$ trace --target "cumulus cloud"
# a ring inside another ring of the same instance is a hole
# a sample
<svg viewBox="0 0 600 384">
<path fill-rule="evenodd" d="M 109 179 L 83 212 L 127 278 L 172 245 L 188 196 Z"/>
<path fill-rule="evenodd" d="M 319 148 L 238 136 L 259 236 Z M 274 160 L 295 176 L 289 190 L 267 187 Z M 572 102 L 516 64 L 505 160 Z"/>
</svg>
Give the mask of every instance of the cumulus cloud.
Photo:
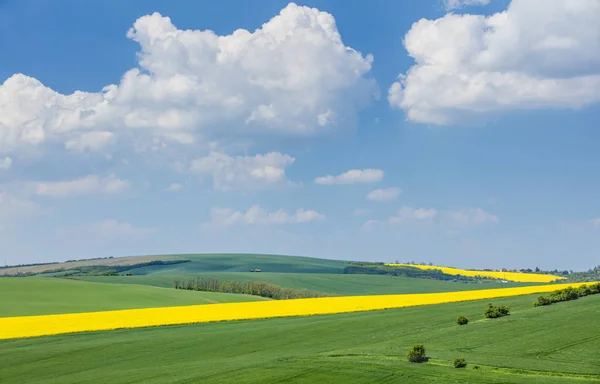
<svg viewBox="0 0 600 384">
<path fill-rule="evenodd" d="M 444 5 L 447 10 L 452 10 L 461 8 L 467 6 L 481 6 L 489 4 L 492 0 L 444 0 Z"/>
<path fill-rule="evenodd" d="M 0 230 L 9 228 L 14 222 L 16 220 L 35 213 L 38 209 L 38 205 L 34 202 L 16 197 L 5 191 L 0 191 Z"/>
<path fill-rule="evenodd" d="M 5 157 L 2 159 L 0 159 L 0 170 L 7 170 L 11 167 L 12 163 L 12 159 L 9 157 Z"/>
<path fill-rule="evenodd" d="M 60 197 L 65 197 L 96 194 L 117 194 L 126 190 L 131 186 L 129 181 L 120 179 L 112 175 L 103 178 L 97 175 L 89 175 L 82 178 L 70 181 L 48 182 L 33 182 L 28 185 L 35 195 L 41 196 Z"/>
<path fill-rule="evenodd" d="M 174 184 L 168 185 L 170 186 L 166 188 L 166 191 L 171 192 L 175 192 L 179 191 L 183 189 L 183 187 L 182 185 L 177 183 L 172 183 Z"/>
<path fill-rule="evenodd" d="M 258 205 L 254 205 L 245 212 L 236 211 L 226 208 L 213 208 L 211 211 L 211 221 L 204 224 L 210 226 L 225 226 L 237 224 L 258 225 L 274 225 L 311 223 L 310 222 L 325 220 L 325 216 L 313 210 L 306 210 L 302 208 L 298 209 L 292 214 L 288 214 L 282 209 L 270 213 Z"/>
<path fill-rule="evenodd" d="M 96 151 L 100 150 L 109 144 L 114 140 L 114 135 L 112 132 L 104 131 L 94 131 L 92 132 L 84 133 L 75 138 L 69 140 L 65 142 L 65 148 L 69 150 L 79 151 L 79 152 L 83 151 L 87 149 L 91 151 Z"/>
<path fill-rule="evenodd" d="M 372 201 L 381 202 L 386 202 L 395 200 L 402 192 L 402 189 L 397 187 L 392 187 L 384 189 L 377 189 L 372 191 L 367 194 L 367 199 Z"/>
<path fill-rule="evenodd" d="M 15 74 L 0 84 L 0 151 L 8 153 L 26 147 L 58 142 L 71 151 L 98 150 L 120 140 L 131 140 L 139 147 L 150 146 L 156 149 L 169 144 L 189 144 L 224 138 L 235 139 L 245 135 L 266 134 L 301 136 L 327 134 L 337 129 L 353 125 L 358 110 L 377 97 L 377 85 L 369 75 L 373 58 L 344 45 L 332 14 L 291 3 L 276 16 L 252 32 L 242 29 L 235 30 L 232 34 L 220 36 L 209 30 L 179 30 L 169 18 L 157 13 L 140 17 L 127 33 L 127 37 L 139 44 L 138 67 L 126 72 L 117 84 L 108 84 L 99 92 L 77 91 L 71 94 L 62 94 L 49 88 L 37 79 L 21 74 Z"/>
<path fill-rule="evenodd" d="M 364 170 L 354 169 L 336 176 L 330 175 L 315 178 L 315 183 L 324 185 L 345 184 L 370 183 L 378 182 L 382 180 L 384 176 L 384 171 L 377 169 L 362 169 Z"/>
<path fill-rule="evenodd" d="M 396 215 L 389 218 L 389 222 L 393 224 L 400 223 L 407 221 L 412 220 L 422 221 L 435 218 L 438 214 L 438 210 L 431 208 L 414 208 L 407 206 L 402 206 L 398 211 Z"/>
<path fill-rule="evenodd" d="M 416 63 L 389 88 L 388 97 L 390 105 L 404 110 L 409 120 L 422 123 L 451 124 L 462 120 L 482 118 L 486 115 L 511 110 L 521 110 L 545 108 L 580 108 L 600 101 L 600 2 L 596 0 L 513 0 L 505 11 L 488 16 L 448 14 L 437 20 L 422 19 L 415 23 L 405 36 L 404 46 Z"/>
<path fill-rule="evenodd" d="M 218 190 L 255 189 L 262 189 L 275 186 L 280 185 L 286 181 L 286 175 L 285 171 L 287 167 L 294 163 L 295 158 L 278 152 L 273 152 L 265 154 L 258 154 L 254 156 L 238 156 L 234 157 L 218 152 L 212 152 L 207 156 L 193 160 L 190 167 L 191 171 L 199 175 L 211 177 L 213 182 L 213 187 Z"/>
</svg>

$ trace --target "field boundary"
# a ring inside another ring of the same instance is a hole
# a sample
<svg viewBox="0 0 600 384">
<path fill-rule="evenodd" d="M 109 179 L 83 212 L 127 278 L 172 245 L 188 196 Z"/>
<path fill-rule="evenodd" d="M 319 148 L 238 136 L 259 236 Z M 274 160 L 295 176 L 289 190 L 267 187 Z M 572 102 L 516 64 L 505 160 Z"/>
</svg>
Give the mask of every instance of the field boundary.
<svg viewBox="0 0 600 384">
<path fill-rule="evenodd" d="M 334 314 L 388 309 L 506 297 L 548 292 L 569 286 L 578 287 L 587 283 L 548 285 L 436 293 L 332 297 L 268 301 L 195 305 L 179 307 L 167 307 L 50 315 L 0 318 L 0 340 L 93 331 L 104 331 L 131 328 L 140 328 L 167 325 L 177 325 L 226 321 Z"/>
</svg>

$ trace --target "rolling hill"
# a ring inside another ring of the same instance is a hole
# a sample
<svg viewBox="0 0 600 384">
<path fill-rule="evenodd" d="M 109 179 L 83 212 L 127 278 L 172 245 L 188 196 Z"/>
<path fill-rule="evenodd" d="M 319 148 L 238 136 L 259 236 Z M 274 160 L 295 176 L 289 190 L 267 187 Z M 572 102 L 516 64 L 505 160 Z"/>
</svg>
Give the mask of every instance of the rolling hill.
<svg viewBox="0 0 600 384">
<path fill-rule="evenodd" d="M 137 308 L 142 308 L 215 303 L 220 302 L 256 301 L 265 299 L 257 296 L 241 295 L 223 293 L 187 291 L 140 285 L 122 284 L 103 284 L 65 279 L 30 277 L 26 278 L 0 278 L 0 317 L 81 312 Z"/>
</svg>

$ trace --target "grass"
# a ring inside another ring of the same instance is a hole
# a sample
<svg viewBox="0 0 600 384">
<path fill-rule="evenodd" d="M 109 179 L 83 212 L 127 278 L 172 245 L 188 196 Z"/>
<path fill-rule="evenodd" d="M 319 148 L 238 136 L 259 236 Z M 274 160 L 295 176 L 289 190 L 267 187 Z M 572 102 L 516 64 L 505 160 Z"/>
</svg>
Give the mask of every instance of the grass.
<svg viewBox="0 0 600 384">
<path fill-rule="evenodd" d="M 256 301 L 264 299 L 254 296 L 219 293 L 187 291 L 140 285 L 122 284 L 103 284 L 64 279 L 32 277 L 28 278 L 0 278 L 0 317 L 38 315 L 124 309 L 157 307 L 245 301 Z"/>
<path fill-rule="evenodd" d="M 380 275 L 343 274 L 305 273 L 280 273 L 263 272 L 259 273 L 247 272 L 206 272 L 204 273 L 190 274 L 186 273 L 174 275 L 162 273 L 130 276 L 77 276 L 76 278 L 89 281 L 108 283 L 135 284 L 142 284 L 163 287 L 172 287 L 173 278 L 184 279 L 193 279 L 197 276 L 215 278 L 230 281 L 265 281 L 283 287 L 290 288 L 305 289 L 339 295 L 361 295 L 407 293 L 449 292 L 452 291 L 523 286 L 531 284 L 489 282 L 483 283 L 465 283 L 427 279 L 421 279 Z"/>
<path fill-rule="evenodd" d="M 600 314 L 600 296 L 591 296 L 547 307 L 533 308 L 534 295 L 493 300 L 493 304 L 505 304 L 511 308 L 511 316 L 492 320 L 484 319 L 483 314 L 488 300 L 349 314 L 163 327 L 2 341 L 0 345 L 0 381 L 4 383 L 84 383 L 99 382 L 182 383 L 203 382 L 218 383 L 311 382 L 351 383 L 580 383 L 600 381 L 600 367 L 597 363 L 597 352 L 600 348 L 600 322 L 595 321 Z M 415 343 L 424 343 L 430 362 L 423 364 L 411 364 L 405 361 L 405 353 Z M 452 369 L 451 362 L 457 356 L 464 357 L 469 365 L 464 369 Z M 461 314 L 467 316 L 472 322 L 465 326 L 457 326 L 454 319 Z M 477 371 L 472 368 L 474 364 L 481 365 Z"/>
</svg>

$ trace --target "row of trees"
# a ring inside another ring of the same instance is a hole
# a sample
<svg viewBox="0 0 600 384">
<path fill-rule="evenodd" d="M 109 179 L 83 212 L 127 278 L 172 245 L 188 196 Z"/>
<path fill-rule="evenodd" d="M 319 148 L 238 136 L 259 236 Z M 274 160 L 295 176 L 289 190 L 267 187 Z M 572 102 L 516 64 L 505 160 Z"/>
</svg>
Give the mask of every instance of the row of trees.
<svg viewBox="0 0 600 384">
<path fill-rule="evenodd" d="M 539 296 L 533 305 L 536 307 L 539 306 L 545 306 L 550 305 L 554 303 L 565 301 L 575 300 L 581 297 L 600 293 L 600 283 L 596 283 L 591 285 L 583 285 L 578 288 L 569 287 L 555 291 L 546 296 Z"/>
<path fill-rule="evenodd" d="M 266 282 L 258 281 L 241 282 L 237 281 L 226 281 L 213 278 L 204 278 L 196 277 L 195 279 L 185 280 L 173 279 L 173 287 L 176 289 L 181 289 L 199 291 L 218 292 L 227 293 L 246 294 L 270 298 L 279 300 L 284 299 L 311 298 L 330 296 L 330 294 L 303 289 L 285 288 Z"/>
</svg>

